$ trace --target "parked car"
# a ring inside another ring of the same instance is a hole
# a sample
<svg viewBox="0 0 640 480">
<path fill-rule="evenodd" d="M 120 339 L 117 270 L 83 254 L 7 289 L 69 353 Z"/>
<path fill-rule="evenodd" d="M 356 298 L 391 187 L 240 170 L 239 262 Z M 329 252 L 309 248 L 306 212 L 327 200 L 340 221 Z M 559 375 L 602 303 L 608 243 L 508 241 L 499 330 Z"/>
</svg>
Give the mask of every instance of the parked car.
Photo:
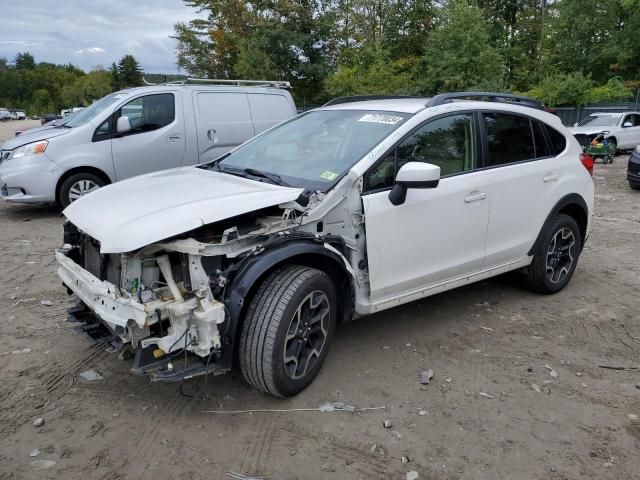
<svg viewBox="0 0 640 480">
<path fill-rule="evenodd" d="M 583 147 L 589 144 L 597 137 L 603 134 L 605 139 L 614 144 L 618 150 L 631 149 L 640 143 L 640 112 L 617 112 L 613 113 L 603 112 L 599 112 L 590 115 L 569 129 Z"/>
<path fill-rule="evenodd" d="M 148 174 L 109 186 L 78 200 L 65 209 L 64 246 L 57 251 L 58 273 L 65 286 L 81 300 L 72 313 L 74 320 L 85 321 L 94 335 L 104 328 L 112 341 L 135 351 L 134 371 L 161 380 L 177 380 L 202 374 L 228 372 L 236 357 L 246 380 L 257 389 L 278 396 L 296 395 L 312 381 L 327 356 L 337 322 L 377 312 L 512 270 L 522 270 L 524 281 L 533 291 L 550 294 L 562 290 L 571 278 L 588 235 L 594 205 L 593 161 L 556 117 L 541 110 L 502 102 L 457 102 L 457 97 L 445 94 L 429 98 L 400 98 L 334 102 L 300 115 L 256 137 L 226 155 L 202 165 Z"/>
<path fill-rule="evenodd" d="M 640 144 L 635 147 L 635 148 L 630 156 L 628 161 L 627 176 L 628 181 L 631 188 L 636 190 L 640 190 Z"/>
<path fill-rule="evenodd" d="M 41 120 L 41 125 L 44 125 L 55 120 L 57 120 L 63 118 L 61 115 L 53 114 L 46 114 L 41 117 L 40 122 Z"/>
<path fill-rule="evenodd" d="M 38 126 L 19 129 L 14 132 L 16 137 L 24 133 L 29 133 L 29 134 L 38 132 L 56 127 L 60 125 L 66 124 L 75 114 L 75 113 L 60 119 L 54 120 L 46 124 Z"/>
<path fill-rule="evenodd" d="M 4 186 L 4 198 L 9 201 L 27 203 L 56 201 L 65 206 L 80 197 L 104 185 L 148 172 L 206 162 L 219 157 L 246 140 L 295 114 L 295 104 L 284 83 L 255 86 L 184 84 L 149 86 L 125 90 L 108 95 L 84 110 L 77 112 L 71 120 L 52 129 L 23 134 L 6 142 L 1 148 L 0 187 Z"/>
<path fill-rule="evenodd" d="M 20 110 L 16 110 L 14 111 L 16 118 L 16 120 L 25 120 L 26 118 L 26 114 L 24 111 Z"/>
<path fill-rule="evenodd" d="M 0 121 L 8 121 L 12 119 L 11 116 L 10 112 L 6 109 L 2 108 L 0 108 Z"/>
</svg>

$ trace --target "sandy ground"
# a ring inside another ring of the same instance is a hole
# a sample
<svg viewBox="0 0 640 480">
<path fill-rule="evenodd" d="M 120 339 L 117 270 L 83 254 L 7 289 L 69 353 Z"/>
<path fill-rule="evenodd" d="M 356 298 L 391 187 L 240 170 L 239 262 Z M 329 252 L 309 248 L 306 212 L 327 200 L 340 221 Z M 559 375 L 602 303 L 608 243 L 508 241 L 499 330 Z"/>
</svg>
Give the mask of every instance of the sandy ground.
<svg viewBox="0 0 640 480">
<path fill-rule="evenodd" d="M 127 372 L 130 364 L 105 351 L 104 345 L 92 345 L 65 323 L 65 308 L 72 303 L 56 276 L 53 250 L 60 244 L 62 219 L 58 207 L 0 205 L 0 479 L 223 479 L 228 471 L 259 475 L 267 479 L 405 479 L 408 471 L 417 471 L 422 479 L 640 479 L 640 319 L 639 274 L 640 192 L 630 191 L 625 179 L 626 156 L 618 156 L 612 165 L 596 165 L 597 206 L 591 235 L 571 284 L 561 293 L 547 297 L 528 293 L 510 275 L 477 284 L 342 325 L 324 368 L 311 387 L 294 399 L 276 400 L 251 390 L 238 374 L 188 382 L 185 391 L 202 391 L 196 400 L 182 396 L 176 384 L 152 384 Z M 207 409 L 313 408 L 326 401 L 340 401 L 361 407 L 387 406 L 387 410 L 358 414 L 317 412 L 220 415 L 202 412 Z M 77 375 L 93 367 L 105 379 L 88 383 Z M 434 370 L 433 382 L 421 389 L 418 373 L 427 368 Z M 609 370 L 597 365 L 633 367 L 637 370 Z M 42 470 L 36 460 L 49 460 L 56 464 Z M 44 418 L 44 426 L 34 427 L 35 418 Z M 29 457 L 33 449 L 41 451 L 37 457 Z M 554 378 L 545 364 L 558 372 Z M 387 418 L 393 427 L 382 427 Z"/>
</svg>

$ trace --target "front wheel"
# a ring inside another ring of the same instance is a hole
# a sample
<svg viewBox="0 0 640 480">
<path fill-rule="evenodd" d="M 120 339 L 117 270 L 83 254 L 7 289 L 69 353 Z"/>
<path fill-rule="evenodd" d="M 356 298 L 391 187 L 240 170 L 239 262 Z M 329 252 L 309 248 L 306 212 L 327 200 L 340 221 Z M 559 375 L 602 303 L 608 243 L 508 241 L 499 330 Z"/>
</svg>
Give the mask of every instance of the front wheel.
<svg viewBox="0 0 640 480">
<path fill-rule="evenodd" d="M 63 182 L 60 188 L 59 199 L 60 204 L 65 208 L 78 199 L 100 188 L 106 184 L 101 178 L 93 174 L 80 172 L 72 175 Z"/>
<path fill-rule="evenodd" d="M 581 239 L 579 227 L 573 218 L 564 214 L 558 214 L 547 222 L 544 227 L 538 243 L 534 248 L 534 257 L 526 272 L 527 287 L 536 292 L 550 294 L 560 291 L 568 284 L 575 270 L 581 250 Z"/>
<path fill-rule="evenodd" d="M 240 337 L 239 350 L 240 366 L 246 381 L 263 392 L 282 397 L 296 395 L 310 384 L 319 371 L 327 355 L 333 334 L 337 316 L 337 296 L 334 284 L 327 274 L 319 270 L 303 266 L 293 265 L 277 270 L 264 280 L 248 306 Z"/>
</svg>

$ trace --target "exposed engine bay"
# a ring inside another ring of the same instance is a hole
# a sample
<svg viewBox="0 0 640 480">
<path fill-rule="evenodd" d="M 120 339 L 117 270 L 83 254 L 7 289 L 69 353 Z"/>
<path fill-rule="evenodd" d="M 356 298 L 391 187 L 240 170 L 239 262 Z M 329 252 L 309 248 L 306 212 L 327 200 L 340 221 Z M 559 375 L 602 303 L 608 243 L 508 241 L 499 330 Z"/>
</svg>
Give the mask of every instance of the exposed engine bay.
<svg viewBox="0 0 640 480">
<path fill-rule="evenodd" d="M 227 291 L 231 280 L 240 277 L 238 273 L 245 265 L 258 259 L 266 252 L 294 241 L 312 242 L 351 271 L 350 263 L 344 238 L 325 231 L 325 223 L 319 222 L 302 226 L 302 210 L 280 205 L 265 208 L 203 226 L 131 252 L 121 253 L 101 253 L 99 241 L 81 231 L 70 221 L 65 222 L 63 247 L 56 252 L 59 265 L 58 274 L 69 291 L 79 298 L 78 306 L 70 310 L 70 320 L 81 322 L 81 328 L 96 337 L 98 331 L 118 349 L 127 348 L 135 355 L 133 373 L 151 374 L 152 380 L 179 380 L 202 374 L 227 372 L 231 367 L 235 334 L 235 324 L 246 293 L 241 285 L 232 292 Z"/>
</svg>

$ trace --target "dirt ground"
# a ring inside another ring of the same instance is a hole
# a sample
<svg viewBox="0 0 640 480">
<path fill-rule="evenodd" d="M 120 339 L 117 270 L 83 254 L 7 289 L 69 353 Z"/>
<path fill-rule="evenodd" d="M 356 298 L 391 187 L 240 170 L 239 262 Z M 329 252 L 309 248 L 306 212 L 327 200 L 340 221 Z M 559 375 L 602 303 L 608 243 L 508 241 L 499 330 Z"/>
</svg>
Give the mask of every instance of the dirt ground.
<svg viewBox="0 0 640 480">
<path fill-rule="evenodd" d="M 53 251 L 62 242 L 60 208 L 0 204 L 0 479 L 223 479 L 231 471 L 274 479 L 405 479 L 408 471 L 418 471 L 420 479 L 640 479 L 640 257 L 640 192 L 630 191 L 625 179 L 626 155 L 617 157 L 612 165 L 596 165 L 597 204 L 592 232 L 572 282 L 556 296 L 539 296 L 522 289 L 511 275 L 469 286 L 346 324 L 339 331 L 325 366 L 313 384 L 299 396 L 285 401 L 268 397 L 250 389 L 239 374 L 189 381 L 184 385 L 186 392 L 202 391 L 196 400 L 181 395 L 176 384 L 153 384 L 128 372 L 130 364 L 105 351 L 105 345 L 92 345 L 65 322 L 65 309 L 72 303 L 56 276 Z M 313 408 L 326 401 L 340 401 L 360 407 L 387 406 L 386 410 L 351 413 L 290 412 L 229 415 L 206 413 L 202 410 Z M 78 375 L 91 367 L 105 377 L 98 381 L 85 381 Z M 419 373 L 431 368 L 435 376 L 430 384 L 420 388 Z M 0 125 L 5 137 L 12 135 L 13 124 Z M 636 368 L 625 370 L 603 369 L 599 365 Z M 44 418 L 44 426 L 34 427 L 34 419 Z M 383 420 L 391 420 L 392 428 L 383 428 Z M 42 461 L 56 462 L 45 470 Z"/>
</svg>

